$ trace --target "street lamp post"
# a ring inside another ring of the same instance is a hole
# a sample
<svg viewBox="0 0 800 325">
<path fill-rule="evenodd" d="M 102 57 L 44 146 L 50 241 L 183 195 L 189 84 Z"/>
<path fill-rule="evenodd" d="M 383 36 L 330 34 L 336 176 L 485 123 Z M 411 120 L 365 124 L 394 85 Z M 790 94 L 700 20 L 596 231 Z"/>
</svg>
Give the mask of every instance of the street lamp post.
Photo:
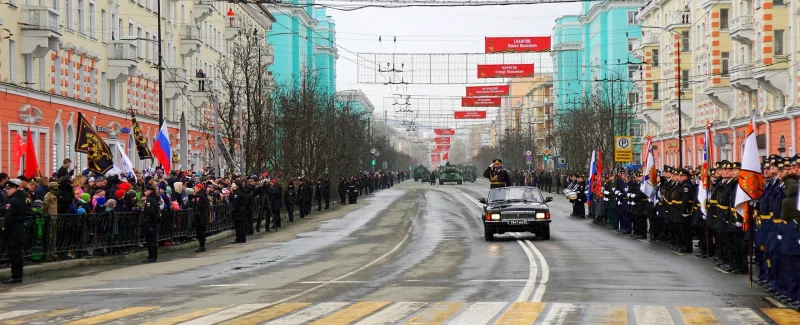
<svg viewBox="0 0 800 325">
<path fill-rule="evenodd" d="M 676 31 L 665 27 L 653 26 L 640 26 L 640 28 L 644 28 L 659 29 L 667 31 L 674 35 L 678 35 L 678 39 L 676 40 L 679 51 L 677 57 L 677 66 L 679 75 L 675 78 L 677 78 L 678 105 L 677 104 L 678 114 L 678 135 L 679 157 L 678 167 L 681 168 L 683 167 L 683 153 L 682 130 L 682 102 L 681 104 L 682 86 L 681 84 L 682 80 L 681 57 L 681 41 L 682 35 Z"/>
</svg>

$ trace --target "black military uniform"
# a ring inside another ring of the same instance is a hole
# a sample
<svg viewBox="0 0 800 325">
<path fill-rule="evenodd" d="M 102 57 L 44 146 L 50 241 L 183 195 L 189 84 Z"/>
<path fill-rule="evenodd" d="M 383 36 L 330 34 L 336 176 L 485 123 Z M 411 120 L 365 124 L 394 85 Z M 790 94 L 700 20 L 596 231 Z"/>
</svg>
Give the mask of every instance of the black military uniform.
<svg viewBox="0 0 800 325">
<path fill-rule="evenodd" d="M 318 211 L 322 211 L 322 181 L 323 180 L 319 179 L 315 182 L 314 187 L 314 198 L 317 203 Z"/>
<path fill-rule="evenodd" d="M 145 237 L 148 254 L 148 258 L 142 262 L 144 263 L 152 263 L 157 261 L 158 250 L 157 235 L 157 229 L 160 219 L 160 207 L 161 201 L 157 191 L 152 185 L 146 185 L 145 190 L 146 197 L 143 212 L 143 227 L 142 231 Z M 148 195 L 147 191 L 150 191 Z"/>
<path fill-rule="evenodd" d="M 325 203 L 325 209 L 329 209 L 330 205 L 331 185 L 330 180 L 326 178 L 322 180 L 321 191 L 322 189 L 322 196 Z"/>
<path fill-rule="evenodd" d="M 680 169 L 676 172 L 681 179 L 677 186 L 679 193 L 675 196 L 680 198 L 676 203 L 678 211 L 674 214 L 674 218 L 676 234 L 676 248 L 681 252 L 687 253 L 693 251 L 693 245 L 691 231 L 691 220 L 694 209 L 696 194 L 696 190 L 693 184 L 688 180 L 689 172 L 685 169 Z M 688 179 L 683 179 L 685 177 Z"/>
<path fill-rule="evenodd" d="M 637 172 L 633 175 L 636 179 L 636 186 L 630 187 L 630 212 L 632 216 L 632 237 L 639 239 L 643 239 L 647 237 L 647 219 L 648 205 L 649 203 L 647 195 L 641 191 L 640 184 L 641 184 L 642 172 Z"/>
<path fill-rule="evenodd" d="M 195 187 L 197 190 L 193 198 L 192 207 L 194 211 L 193 222 L 196 232 L 196 236 L 200 247 L 195 252 L 205 252 L 206 250 L 205 243 L 206 245 L 206 228 L 209 221 L 209 213 L 210 203 L 207 194 L 203 185 L 199 185 Z"/>
<path fill-rule="evenodd" d="M 343 177 L 339 179 L 338 187 L 338 191 L 340 199 L 340 204 L 345 204 L 347 189 L 349 186 L 348 182 Z"/>
<path fill-rule="evenodd" d="M 490 180 L 490 189 L 498 188 L 502 187 L 511 186 L 511 181 L 508 172 L 502 168 L 502 160 L 496 159 L 491 163 L 494 165 L 487 167 L 482 176 Z"/>
<path fill-rule="evenodd" d="M 248 202 L 243 190 L 241 188 L 241 183 L 236 181 L 235 186 L 229 197 L 235 229 L 235 240 L 231 243 L 246 243 L 247 225 L 248 219 L 246 213 L 246 205 Z"/>
<path fill-rule="evenodd" d="M 294 221 L 294 209 L 296 205 L 297 207 L 299 196 L 299 190 L 295 187 L 293 183 L 289 183 L 285 192 L 284 197 L 284 203 L 287 209 L 289 223 Z"/>
<path fill-rule="evenodd" d="M 253 186 L 248 184 L 243 186 L 242 190 L 243 202 L 244 203 L 243 210 L 246 216 L 245 222 L 245 226 L 247 235 L 253 235 L 254 233 L 253 219 L 254 209 L 254 197 Z"/>
<path fill-rule="evenodd" d="M 574 200 L 570 200 L 573 205 L 573 217 L 585 218 L 586 216 L 585 207 L 584 202 L 585 204 L 587 198 L 586 193 L 586 189 L 587 185 L 582 179 L 578 179 L 576 184 L 575 191 L 577 194 L 577 198 Z M 579 176 L 579 178 L 583 178 L 583 176 Z"/>
<path fill-rule="evenodd" d="M 11 277 L 2 283 L 22 283 L 23 271 L 23 249 L 25 245 L 26 238 L 25 225 L 27 217 L 33 215 L 30 195 L 27 190 L 19 187 L 22 182 L 18 179 L 11 179 L 6 182 L 4 191 L 12 188 L 15 192 L 9 196 L 5 206 L 5 218 L 3 224 L 3 236 L 6 245 L 9 262 L 11 266 Z"/>
<path fill-rule="evenodd" d="M 348 202 L 349 204 L 353 204 L 357 203 L 357 199 L 360 193 L 356 186 L 357 185 L 353 177 L 351 177 L 351 181 L 349 182 L 348 183 L 348 190 L 347 188 L 348 196 Z"/>
<path fill-rule="evenodd" d="M 270 206 L 272 217 L 272 221 L 273 229 L 277 230 L 281 225 L 280 211 L 281 211 L 283 200 L 283 191 L 281 185 L 275 181 L 271 181 L 271 185 L 269 187 L 267 191 L 270 202 Z"/>
</svg>

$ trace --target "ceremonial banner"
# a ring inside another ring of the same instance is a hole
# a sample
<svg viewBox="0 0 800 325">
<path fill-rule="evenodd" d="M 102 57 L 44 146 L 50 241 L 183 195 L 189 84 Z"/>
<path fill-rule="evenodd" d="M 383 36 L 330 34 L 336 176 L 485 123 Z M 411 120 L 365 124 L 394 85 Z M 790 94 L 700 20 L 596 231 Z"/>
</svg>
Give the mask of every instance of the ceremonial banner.
<svg viewBox="0 0 800 325">
<path fill-rule="evenodd" d="M 132 134 L 135 146 L 136 146 L 138 156 L 140 160 L 148 159 L 152 159 L 152 154 L 150 150 L 147 145 L 147 141 L 143 134 L 140 126 L 137 121 L 134 113 L 132 109 L 130 110 L 132 122 Z"/>
<path fill-rule="evenodd" d="M 477 68 L 478 78 L 506 78 L 529 77 L 534 77 L 534 64 L 491 64 L 485 65 L 479 64 Z"/>
<path fill-rule="evenodd" d="M 485 119 L 486 117 L 486 111 L 458 111 L 454 112 L 454 119 Z"/>
<path fill-rule="evenodd" d="M 548 51 L 551 46 L 551 40 L 550 36 L 536 36 L 532 37 L 485 37 L 485 53 L 512 53 Z"/>
<path fill-rule="evenodd" d="M 501 107 L 501 97 L 462 97 L 461 104 L 462 107 Z"/>
<path fill-rule="evenodd" d="M 753 112 L 745 137 L 744 146 L 742 153 L 741 167 L 735 197 L 734 205 L 737 213 L 743 216 L 743 224 L 736 226 L 741 226 L 743 231 L 747 231 L 749 227 L 749 219 L 752 214 L 752 207 L 748 203 L 752 200 L 758 200 L 763 196 L 765 181 L 761 169 L 761 163 L 756 138 L 757 136 L 755 120 L 755 112 Z"/>
<path fill-rule="evenodd" d="M 27 141 L 26 140 L 25 151 L 24 176 L 28 178 L 28 179 L 32 179 L 39 176 L 38 163 L 36 154 L 35 149 L 35 144 L 30 130 L 30 126 L 28 126 Z"/>
<path fill-rule="evenodd" d="M 470 97 L 477 96 L 504 96 L 509 95 L 510 91 L 510 85 L 493 85 L 491 86 L 470 86 L 466 87 L 466 96 Z"/>
<path fill-rule="evenodd" d="M 643 169 L 644 175 L 642 183 L 640 187 L 641 191 L 650 198 L 656 193 L 656 188 L 658 184 L 659 180 L 659 176 L 656 170 L 655 164 L 655 160 L 653 152 L 652 143 L 652 137 L 647 137 L 647 141 L 645 147 L 646 148 L 645 168 Z"/>
<path fill-rule="evenodd" d="M 434 142 L 438 145 L 442 144 L 446 144 L 449 145 L 451 140 L 451 138 L 447 137 L 436 137 L 435 139 L 434 137 Z"/>
<path fill-rule="evenodd" d="M 709 157 L 708 153 L 710 149 L 710 133 L 711 123 L 709 122 L 706 129 L 703 147 L 704 154 L 700 174 L 700 182 L 697 194 L 697 199 L 700 204 L 701 211 L 703 215 L 703 219 L 706 219 L 707 211 L 706 206 L 706 202 L 709 196 L 709 192 L 711 185 L 711 180 L 709 170 Z"/>
<path fill-rule="evenodd" d="M 450 145 L 448 144 L 440 144 L 442 145 L 437 145 L 431 152 L 438 153 L 449 151 L 450 147 Z"/>
<path fill-rule="evenodd" d="M 79 112 L 78 119 L 77 136 L 74 148 L 77 152 L 85 153 L 87 155 L 88 169 L 98 174 L 103 175 L 114 166 L 113 156 L 109 147 L 96 132 L 86 118 Z"/>
<path fill-rule="evenodd" d="M 455 130 L 453 129 L 447 128 L 449 129 L 434 129 L 434 133 L 437 135 L 455 135 Z"/>
</svg>

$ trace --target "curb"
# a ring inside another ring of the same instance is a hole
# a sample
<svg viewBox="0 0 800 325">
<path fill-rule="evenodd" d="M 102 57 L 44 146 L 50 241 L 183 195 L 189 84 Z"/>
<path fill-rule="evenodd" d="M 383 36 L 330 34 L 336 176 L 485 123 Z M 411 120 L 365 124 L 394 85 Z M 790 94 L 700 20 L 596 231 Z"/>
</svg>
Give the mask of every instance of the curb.
<svg viewBox="0 0 800 325">
<path fill-rule="evenodd" d="M 124 262 L 137 259 L 143 259 L 147 257 L 147 251 L 143 250 L 132 253 L 120 255 L 86 258 L 49 262 L 31 265 L 23 265 L 23 275 L 30 275 L 91 265 L 107 265 Z M 199 247 L 199 241 L 193 240 L 177 245 L 159 247 L 158 253 L 164 253 L 180 251 Z M 229 229 L 214 235 L 207 237 L 207 244 L 235 235 L 235 230 Z M 8 267 L 0 269 L 0 278 L 7 278 L 11 276 L 11 269 Z M 341 204 L 337 201 L 330 201 L 331 208 Z M 281 217 L 282 221 L 288 221 L 288 215 L 281 213 Z M 316 207 L 316 201 L 314 201 L 313 207 Z"/>
</svg>

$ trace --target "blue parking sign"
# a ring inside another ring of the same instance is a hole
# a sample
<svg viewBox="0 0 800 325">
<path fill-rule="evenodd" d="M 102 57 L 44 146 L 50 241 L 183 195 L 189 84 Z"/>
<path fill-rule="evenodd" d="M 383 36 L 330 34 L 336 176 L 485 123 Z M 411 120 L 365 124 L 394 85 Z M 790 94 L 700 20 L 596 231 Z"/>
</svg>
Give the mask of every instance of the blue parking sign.
<svg viewBox="0 0 800 325">
<path fill-rule="evenodd" d="M 566 166 L 566 158 L 563 156 L 560 156 L 556 157 L 556 167 L 559 168 L 565 168 Z"/>
</svg>

